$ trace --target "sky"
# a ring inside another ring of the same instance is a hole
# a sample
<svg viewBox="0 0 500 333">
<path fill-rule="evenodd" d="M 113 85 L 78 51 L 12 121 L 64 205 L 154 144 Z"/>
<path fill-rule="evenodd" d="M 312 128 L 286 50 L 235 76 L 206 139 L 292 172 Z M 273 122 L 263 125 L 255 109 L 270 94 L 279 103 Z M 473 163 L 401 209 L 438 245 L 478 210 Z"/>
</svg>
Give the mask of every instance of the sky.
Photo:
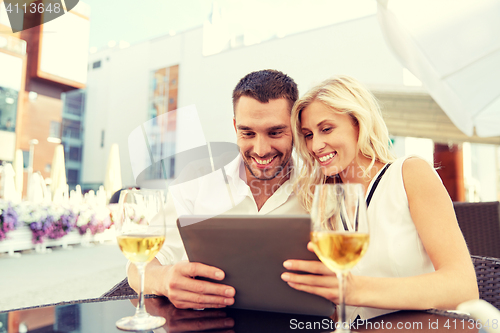
<svg viewBox="0 0 500 333">
<path fill-rule="evenodd" d="M 178 33 L 192 28 L 202 26 L 209 18 L 214 7 L 227 23 L 228 29 L 237 33 L 249 31 L 256 35 L 258 39 L 265 40 L 274 35 L 281 36 L 332 24 L 342 20 L 368 15 L 376 13 L 376 0 L 251 0 L 144 0 L 140 1 L 124 0 L 83 0 L 91 8 L 90 48 L 100 49 L 106 47 L 111 40 L 117 43 L 122 41 L 132 44 L 168 34 Z"/>
</svg>

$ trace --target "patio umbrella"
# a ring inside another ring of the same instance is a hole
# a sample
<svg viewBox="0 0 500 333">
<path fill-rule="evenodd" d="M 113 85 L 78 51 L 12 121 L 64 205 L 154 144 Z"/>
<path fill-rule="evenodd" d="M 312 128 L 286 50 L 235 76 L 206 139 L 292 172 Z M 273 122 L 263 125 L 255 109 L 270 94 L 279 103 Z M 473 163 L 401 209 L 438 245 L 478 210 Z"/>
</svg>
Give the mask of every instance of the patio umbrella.
<svg viewBox="0 0 500 333">
<path fill-rule="evenodd" d="M 2 198 L 7 201 L 15 201 L 17 196 L 16 197 L 16 192 L 14 176 L 14 170 L 11 163 L 7 163 L 3 165 L 2 171 L 1 186 L 1 191 L 0 193 Z"/>
<path fill-rule="evenodd" d="M 53 201 L 58 201 L 62 200 L 64 192 L 68 189 L 67 188 L 66 173 L 64 155 L 64 149 L 62 144 L 56 146 L 52 162 L 51 171 L 51 193 Z"/>
<path fill-rule="evenodd" d="M 46 198 L 46 187 L 44 186 L 44 182 L 43 178 L 40 173 L 41 172 L 36 172 L 32 174 L 32 175 L 28 189 L 27 197 L 28 201 L 32 202 L 33 203 L 42 203 L 47 201 Z"/>
<path fill-rule="evenodd" d="M 472 136 L 475 132 L 480 137 L 500 136 L 500 20 L 498 14 L 500 10 L 500 0 L 478 0 L 474 1 L 454 0 L 399 0 L 395 1 L 378 0 L 378 15 L 381 28 L 387 43 L 404 67 L 411 71 L 426 87 L 429 93 L 458 128 L 467 135 Z"/>
<path fill-rule="evenodd" d="M 122 188 L 121 169 L 120 165 L 119 148 L 117 143 L 111 145 L 110 151 L 108 157 L 104 187 L 107 197 L 108 201 L 113 193 Z"/>
<path fill-rule="evenodd" d="M 23 188 L 24 172 L 23 158 L 23 154 L 21 149 L 17 149 L 15 155 L 15 157 L 13 163 L 13 167 L 15 174 L 15 186 L 18 197 L 18 201 L 20 201 L 22 197 Z"/>
</svg>

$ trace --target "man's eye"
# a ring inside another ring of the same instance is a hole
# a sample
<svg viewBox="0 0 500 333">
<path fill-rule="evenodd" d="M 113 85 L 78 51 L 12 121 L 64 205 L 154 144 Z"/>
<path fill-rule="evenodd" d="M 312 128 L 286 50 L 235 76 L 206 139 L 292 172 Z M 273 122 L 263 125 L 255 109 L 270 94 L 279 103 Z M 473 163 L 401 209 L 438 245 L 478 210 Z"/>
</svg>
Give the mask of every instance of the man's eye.
<svg viewBox="0 0 500 333">
<path fill-rule="evenodd" d="M 248 137 L 253 136 L 253 133 L 251 132 L 242 132 L 242 135 Z"/>
<path fill-rule="evenodd" d="M 282 134 L 284 132 L 280 131 L 274 131 L 276 132 L 271 132 L 269 133 L 271 137 L 272 136 L 277 136 Z"/>
</svg>

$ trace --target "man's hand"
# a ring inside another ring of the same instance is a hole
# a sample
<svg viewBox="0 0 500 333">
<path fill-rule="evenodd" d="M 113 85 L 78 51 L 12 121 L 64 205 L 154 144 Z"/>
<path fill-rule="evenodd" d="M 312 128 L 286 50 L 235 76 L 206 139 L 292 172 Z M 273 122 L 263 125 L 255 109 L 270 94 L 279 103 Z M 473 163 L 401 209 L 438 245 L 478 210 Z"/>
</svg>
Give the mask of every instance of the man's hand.
<svg viewBox="0 0 500 333">
<path fill-rule="evenodd" d="M 204 277 L 216 280 L 223 280 L 225 275 L 223 271 L 217 268 L 199 263 L 192 263 L 183 261 L 169 267 L 163 280 L 165 290 L 164 293 L 175 307 L 183 309 L 190 308 L 198 309 L 211 308 L 220 308 L 234 304 L 235 289 L 233 287 L 196 279 L 194 277 Z"/>
</svg>

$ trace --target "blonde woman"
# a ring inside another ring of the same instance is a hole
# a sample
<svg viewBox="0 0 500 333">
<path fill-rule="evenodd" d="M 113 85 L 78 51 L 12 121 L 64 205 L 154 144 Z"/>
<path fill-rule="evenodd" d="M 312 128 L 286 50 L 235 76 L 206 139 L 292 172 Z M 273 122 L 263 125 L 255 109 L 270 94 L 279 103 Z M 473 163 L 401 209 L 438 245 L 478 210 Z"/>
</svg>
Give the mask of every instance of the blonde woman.
<svg viewBox="0 0 500 333">
<path fill-rule="evenodd" d="M 346 280 L 346 317 L 353 319 L 357 316 L 366 319 L 399 309 L 455 309 L 457 305 L 464 301 L 478 298 L 478 289 L 474 270 L 467 247 L 457 223 L 451 200 L 437 174 L 427 162 L 418 158 L 394 158 L 389 149 L 388 131 L 375 98 L 356 80 L 347 76 L 337 76 L 322 83 L 312 89 L 296 102 L 292 110 L 292 127 L 296 149 L 303 162 L 296 185 L 296 189 L 302 204 L 306 210 L 310 212 L 315 185 L 330 182 L 361 183 L 367 191 L 372 187 L 374 180 L 385 167 L 385 172 L 374 192 L 368 210 L 370 229 L 370 246 L 365 256 L 352 270 Z M 309 273 L 303 274 L 284 273 L 281 278 L 293 288 L 322 296 L 338 304 L 338 282 L 336 276 L 320 262 L 288 260 L 283 264 L 287 269 Z"/>
</svg>

